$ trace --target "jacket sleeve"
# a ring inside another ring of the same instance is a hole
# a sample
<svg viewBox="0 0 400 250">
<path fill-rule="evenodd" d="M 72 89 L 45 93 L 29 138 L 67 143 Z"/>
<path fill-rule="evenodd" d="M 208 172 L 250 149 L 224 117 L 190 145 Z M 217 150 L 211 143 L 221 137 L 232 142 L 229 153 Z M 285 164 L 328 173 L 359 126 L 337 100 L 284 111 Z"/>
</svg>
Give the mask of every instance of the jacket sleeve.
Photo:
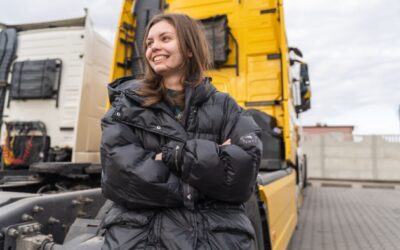
<svg viewBox="0 0 400 250">
<path fill-rule="evenodd" d="M 262 144 L 259 138 L 260 130 L 251 117 L 246 115 L 232 98 L 228 97 L 224 112 L 226 115 L 224 126 L 221 132 L 223 140 L 231 139 L 232 144 L 222 146 L 210 140 L 195 139 L 182 143 L 174 141 L 169 143 L 163 147 L 163 160 L 167 166 L 181 176 L 182 180 L 193 186 L 208 197 L 218 200 L 237 203 L 245 202 L 250 196 L 255 185 L 262 149 Z"/>
<path fill-rule="evenodd" d="M 154 160 L 155 153 L 144 149 L 131 127 L 113 119 L 112 116 L 116 109 L 112 106 L 102 120 L 102 133 L 101 152 L 102 174 L 101 184 L 103 193 L 105 197 L 115 202 L 128 208 L 163 207 L 173 207 L 182 205 L 182 198 L 179 196 L 181 187 L 179 178 L 171 172 L 163 162 Z"/>
</svg>

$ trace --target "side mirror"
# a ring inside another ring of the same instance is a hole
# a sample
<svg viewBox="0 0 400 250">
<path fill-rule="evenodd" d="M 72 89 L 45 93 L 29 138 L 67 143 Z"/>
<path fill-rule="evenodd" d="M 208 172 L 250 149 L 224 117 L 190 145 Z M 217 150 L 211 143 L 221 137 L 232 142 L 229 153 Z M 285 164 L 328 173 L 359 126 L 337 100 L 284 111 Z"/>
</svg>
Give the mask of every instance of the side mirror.
<svg viewBox="0 0 400 250">
<path fill-rule="evenodd" d="M 296 109 L 297 113 L 304 112 L 311 108 L 311 95 L 310 80 L 308 70 L 308 65 L 305 63 L 301 63 L 300 66 L 300 79 L 299 83 L 300 93 L 300 105 L 296 106 Z"/>
<path fill-rule="evenodd" d="M 308 64 L 304 63 L 303 62 L 300 66 L 300 76 L 303 81 L 308 82 L 310 81 L 309 77 L 308 68 Z"/>
</svg>

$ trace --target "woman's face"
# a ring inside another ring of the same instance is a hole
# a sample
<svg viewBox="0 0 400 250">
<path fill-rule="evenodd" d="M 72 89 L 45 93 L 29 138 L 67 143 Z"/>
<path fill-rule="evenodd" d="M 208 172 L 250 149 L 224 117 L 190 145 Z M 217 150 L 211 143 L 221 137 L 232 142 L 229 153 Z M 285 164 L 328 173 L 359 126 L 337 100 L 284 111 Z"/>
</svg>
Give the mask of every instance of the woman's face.
<svg viewBox="0 0 400 250">
<path fill-rule="evenodd" d="M 182 70 L 183 58 L 179 48 L 179 43 L 175 27 L 168 22 L 164 20 L 155 24 L 150 28 L 146 42 L 147 47 L 146 52 L 146 58 L 150 65 L 153 70 L 159 75 L 163 76 L 163 77 L 175 75 L 180 75 L 183 73 Z"/>
</svg>

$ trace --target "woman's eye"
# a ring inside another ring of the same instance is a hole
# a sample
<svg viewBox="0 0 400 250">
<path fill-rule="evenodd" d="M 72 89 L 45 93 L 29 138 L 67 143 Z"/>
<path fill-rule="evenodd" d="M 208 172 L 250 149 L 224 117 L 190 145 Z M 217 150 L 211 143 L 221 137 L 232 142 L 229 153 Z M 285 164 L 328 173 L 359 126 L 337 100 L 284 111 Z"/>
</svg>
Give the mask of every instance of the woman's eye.
<svg viewBox="0 0 400 250">
<path fill-rule="evenodd" d="M 151 41 L 149 41 L 146 43 L 147 47 L 149 47 L 154 43 Z"/>
<path fill-rule="evenodd" d="M 164 37 L 163 36 L 162 41 L 166 42 L 170 40 L 170 37 Z"/>
</svg>

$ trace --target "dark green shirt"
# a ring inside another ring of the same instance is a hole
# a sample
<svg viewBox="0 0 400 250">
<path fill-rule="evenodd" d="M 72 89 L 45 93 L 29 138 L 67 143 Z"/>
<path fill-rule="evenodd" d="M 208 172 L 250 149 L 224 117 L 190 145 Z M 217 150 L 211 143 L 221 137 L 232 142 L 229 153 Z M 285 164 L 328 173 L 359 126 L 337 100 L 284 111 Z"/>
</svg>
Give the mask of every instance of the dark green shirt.
<svg viewBox="0 0 400 250">
<path fill-rule="evenodd" d="M 184 104 L 180 105 L 176 103 L 173 101 L 176 96 L 179 95 L 183 93 L 183 91 L 179 91 L 170 89 L 167 89 L 166 93 L 166 97 L 167 101 L 166 102 L 171 109 L 177 121 L 182 122 L 183 115 L 184 109 Z"/>
</svg>

